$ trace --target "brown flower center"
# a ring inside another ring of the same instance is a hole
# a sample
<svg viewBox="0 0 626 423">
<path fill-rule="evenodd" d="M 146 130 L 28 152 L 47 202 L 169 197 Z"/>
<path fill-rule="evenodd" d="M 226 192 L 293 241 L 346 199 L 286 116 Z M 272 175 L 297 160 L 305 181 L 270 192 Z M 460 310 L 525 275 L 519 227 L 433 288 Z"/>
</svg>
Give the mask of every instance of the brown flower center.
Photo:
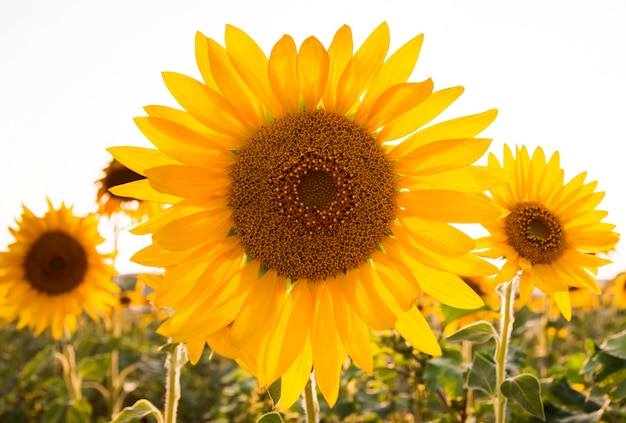
<svg viewBox="0 0 626 423">
<path fill-rule="evenodd" d="M 566 247 L 564 232 L 559 219 L 543 205 L 531 202 L 518 204 L 505 219 L 505 230 L 509 238 L 508 242 L 522 257 L 530 260 L 532 264 L 550 264 L 557 260 L 563 253 Z"/>
<path fill-rule="evenodd" d="M 25 258 L 24 265 L 25 277 L 34 289 L 49 295 L 58 295 L 71 291 L 82 283 L 88 267 L 87 255 L 82 245 L 71 236 L 61 231 L 50 231 L 45 233 L 32 245 Z"/>
<path fill-rule="evenodd" d="M 378 246 L 394 218 L 395 198 L 395 178 L 384 150 L 371 135 L 346 117 L 320 110 L 312 112 L 305 111 L 274 120 L 260 129 L 239 152 L 239 162 L 233 167 L 230 197 L 236 232 L 250 256 L 258 258 L 265 267 L 277 270 L 281 275 L 312 280 L 321 280 L 362 264 Z"/>
</svg>

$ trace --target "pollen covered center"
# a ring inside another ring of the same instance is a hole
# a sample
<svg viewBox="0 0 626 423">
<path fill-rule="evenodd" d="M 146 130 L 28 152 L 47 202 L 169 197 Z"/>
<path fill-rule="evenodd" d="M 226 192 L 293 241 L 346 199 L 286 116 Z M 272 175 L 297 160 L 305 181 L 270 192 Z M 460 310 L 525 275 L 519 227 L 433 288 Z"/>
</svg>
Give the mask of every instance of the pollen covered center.
<svg viewBox="0 0 626 423">
<path fill-rule="evenodd" d="M 326 210 L 334 203 L 337 196 L 337 188 L 335 184 L 335 180 L 331 174 L 324 170 L 314 170 L 305 173 L 299 180 L 296 192 L 297 198 L 302 205 L 309 210 L 322 211 Z"/>
<path fill-rule="evenodd" d="M 305 111 L 274 120 L 260 129 L 239 152 L 239 162 L 233 166 L 230 198 L 236 234 L 240 237 L 248 255 L 259 259 L 263 265 L 285 276 L 320 280 L 351 268 L 355 268 L 367 260 L 389 230 L 389 226 L 394 217 L 395 199 L 395 178 L 384 150 L 369 132 L 365 131 L 348 118 L 321 110 L 311 112 Z"/>
<path fill-rule="evenodd" d="M 87 255 L 82 245 L 71 236 L 61 231 L 51 231 L 43 234 L 31 247 L 27 254 L 23 265 L 26 280 L 30 283 L 33 288 L 49 295 L 58 295 L 71 291 L 82 283 L 88 266 Z"/>
<path fill-rule="evenodd" d="M 562 254 L 566 248 L 563 228 L 559 219 L 544 206 L 540 204 L 530 202 L 518 204 L 505 219 L 505 227 L 509 240 L 509 244 L 518 252 L 520 256 L 530 260 L 532 264 L 550 264 L 557 260 Z"/>
</svg>

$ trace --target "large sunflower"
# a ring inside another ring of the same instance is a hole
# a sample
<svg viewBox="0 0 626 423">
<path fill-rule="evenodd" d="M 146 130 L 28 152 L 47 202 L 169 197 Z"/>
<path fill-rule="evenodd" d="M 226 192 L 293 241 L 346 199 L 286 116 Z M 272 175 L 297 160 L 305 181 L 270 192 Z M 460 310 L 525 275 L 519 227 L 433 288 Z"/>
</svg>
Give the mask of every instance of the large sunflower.
<svg viewBox="0 0 626 423">
<path fill-rule="evenodd" d="M 433 81 L 408 82 L 420 51 L 422 35 L 413 38 L 385 60 L 389 44 L 389 28 L 383 22 L 354 53 L 350 27 L 340 27 L 327 50 L 315 37 L 306 38 L 299 49 L 288 34 L 275 44 L 268 59 L 256 43 L 239 28 L 226 26 L 225 47 L 199 33 L 196 38 L 196 57 L 203 82 L 175 73 L 163 73 L 165 83 L 184 111 L 158 106 L 145 107 L 148 116 L 136 119 L 137 126 L 158 150 L 118 146 L 109 150 L 119 161 L 148 179 L 112 189 L 115 194 L 174 204 L 132 231 L 137 234 L 152 234 L 153 244 L 134 255 L 135 262 L 166 269 L 153 298 L 156 304 L 174 309 L 174 314 L 160 329 L 161 333 L 188 344 L 192 362 L 198 360 L 204 344 L 245 364 L 264 386 L 284 375 L 282 407 L 291 405 L 303 388 L 313 367 L 320 390 L 331 406 L 337 398 L 340 372 L 346 353 L 367 372 L 373 369 L 368 330 L 396 329 L 418 350 L 439 355 L 440 347 L 414 302 L 423 291 L 447 304 L 461 308 L 478 308 L 483 302 L 456 274 L 484 276 L 498 269 L 469 253 L 476 243 L 449 223 L 487 222 L 501 213 L 482 191 L 502 183 L 502 171 L 470 165 L 485 153 L 491 139 L 473 138 L 495 119 L 495 110 L 423 127 L 449 106 L 464 91 L 460 86 L 433 92 Z"/>
<path fill-rule="evenodd" d="M 565 184 L 558 151 L 547 162 L 542 148 L 537 148 L 531 157 L 525 147 L 517 148 L 515 158 L 509 147 L 505 145 L 502 166 L 493 154 L 489 154 L 489 166 L 498 169 L 502 168 L 513 173 L 514 177 L 507 184 L 490 190 L 493 198 L 505 210 L 505 217 L 485 225 L 491 235 L 480 240 L 479 246 L 486 249 L 483 253 L 486 257 L 507 259 L 496 279 L 502 282 L 511 279 L 520 273 L 520 293 L 523 302 L 529 301 L 534 286 L 553 298 L 566 319 L 571 319 L 570 287 L 587 288 L 599 295 L 601 291 L 595 276 L 598 267 L 610 261 L 595 254 L 613 249 L 619 238 L 614 225 L 602 222 L 607 212 L 595 209 L 604 196 L 604 192 L 595 192 L 596 182 L 585 183 L 586 173 L 582 173 Z"/>
<path fill-rule="evenodd" d="M 113 158 L 110 163 L 103 170 L 104 176 L 100 179 L 96 181 L 97 190 L 96 199 L 98 206 L 98 214 L 109 217 L 119 213 L 127 215 L 134 221 L 140 221 L 153 214 L 152 204 L 150 202 L 128 197 L 115 195 L 109 191 L 112 187 L 143 179 L 146 177 L 139 174 L 128 168 Z"/>
<path fill-rule="evenodd" d="M 54 338 L 59 339 L 67 328 L 71 333 L 75 330 L 78 317 L 85 311 L 94 319 L 98 318 L 98 311 L 105 311 L 117 304 L 119 287 L 112 281 L 114 270 L 95 247 L 103 241 L 97 231 L 97 222 L 93 216 L 79 217 L 72 215 L 72 209 L 62 205 L 56 210 L 49 201 L 49 209 L 42 217 L 38 217 L 25 207 L 18 229 L 10 229 L 15 239 L 6 252 L 0 252 L 0 284 L 5 291 L 2 303 L 5 315 L 11 320 L 18 319 L 18 328 L 29 326 L 37 335 L 50 326 Z"/>
</svg>

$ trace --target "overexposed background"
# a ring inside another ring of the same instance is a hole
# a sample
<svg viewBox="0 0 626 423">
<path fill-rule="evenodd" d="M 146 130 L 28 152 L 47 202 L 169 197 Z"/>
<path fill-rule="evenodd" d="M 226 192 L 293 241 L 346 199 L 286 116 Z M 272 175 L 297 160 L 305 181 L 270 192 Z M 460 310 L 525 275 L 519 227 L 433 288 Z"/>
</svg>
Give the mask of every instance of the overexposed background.
<svg viewBox="0 0 626 423">
<path fill-rule="evenodd" d="M 618 225 L 619 232 L 626 232 L 626 207 L 623 179 L 626 108 L 626 1 L 526 1 L 522 2 L 484 1 L 302 1 L 190 1 L 132 0 L 92 1 L 0 0 L 0 250 L 13 240 L 7 229 L 21 213 L 22 203 L 38 214 L 46 210 L 46 196 L 57 206 L 61 201 L 74 205 L 77 213 L 95 212 L 95 182 L 110 159 L 104 148 L 116 145 L 150 146 L 133 124 L 132 117 L 143 115 L 142 106 L 152 104 L 176 105 L 161 80 L 160 71 L 174 71 L 200 78 L 194 59 L 194 37 L 197 30 L 223 44 L 224 24 L 231 23 L 248 32 L 268 55 L 274 43 L 287 32 L 299 43 L 311 34 L 328 46 L 336 30 L 345 22 L 352 27 L 356 48 L 383 19 L 391 26 L 391 52 L 418 33 L 426 36 L 413 81 L 433 77 L 436 89 L 463 84 L 466 92 L 442 117 L 450 118 L 498 107 L 500 116 L 483 134 L 494 139 L 491 150 L 501 158 L 503 143 L 542 146 L 548 155 L 558 149 L 568 179 L 585 170 L 589 180 L 599 180 L 599 189 L 608 192 L 600 208 L 610 211 L 607 221 Z M 126 258 L 147 241 L 123 235 L 118 269 L 125 272 L 136 269 Z M 620 245 L 612 257 L 615 263 L 602 269 L 599 277 L 608 278 L 626 269 L 626 249 Z"/>
</svg>

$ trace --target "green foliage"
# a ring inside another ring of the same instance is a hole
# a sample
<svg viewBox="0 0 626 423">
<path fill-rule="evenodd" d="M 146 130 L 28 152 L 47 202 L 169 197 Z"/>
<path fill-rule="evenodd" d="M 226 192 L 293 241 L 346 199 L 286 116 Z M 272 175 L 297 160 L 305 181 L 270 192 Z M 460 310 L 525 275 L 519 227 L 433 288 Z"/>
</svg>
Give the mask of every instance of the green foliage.
<svg viewBox="0 0 626 423">
<path fill-rule="evenodd" d="M 161 411 L 149 401 L 145 400 L 139 400 L 132 405 L 133 406 L 126 407 L 111 420 L 111 423 L 128 423 L 135 422 L 140 419 L 145 418 L 148 416 L 154 416 L 157 422 L 163 422 L 163 419 Z"/>
<path fill-rule="evenodd" d="M 541 388 L 539 380 L 533 375 L 525 373 L 504 380 L 500 387 L 501 392 L 508 398 L 516 401 L 526 412 L 545 421 L 545 415 L 541 395 Z"/>
<path fill-rule="evenodd" d="M 459 341 L 467 341 L 480 344 L 485 343 L 493 339 L 497 339 L 498 335 L 493 325 L 489 322 L 483 321 L 478 321 L 458 330 L 447 338 L 447 340 L 452 342 Z"/>
<path fill-rule="evenodd" d="M 471 389 L 478 389 L 490 396 L 494 395 L 496 391 L 496 366 L 492 357 L 481 353 L 474 355 L 474 358 L 471 368 L 469 371 L 467 382 L 467 386 Z"/>
<path fill-rule="evenodd" d="M 13 324 L 0 324 L 0 423 L 73 421 L 103 423 L 110 422 L 107 401 L 97 386 L 107 387 L 113 348 L 119 349 L 119 370 L 129 369 L 122 387 L 122 408 L 127 407 L 117 418 L 116 422 L 133 421 L 158 422 L 163 405 L 166 351 L 158 348 L 167 341 L 154 332 L 160 323 L 148 312 L 132 312 L 124 314 L 122 336 L 116 338 L 100 323 L 82 319 L 72 342 L 76 350 L 79 374 L 85 379 L 82 402 L 69 403 L 59 361 L 53 357 L 60 345 L 46 333 L 36 338 L 29 330 L 17 330 Z M 548 422 L 591 423 L 616 423 L 626 421 L 626 376 L 625 341 L 626 311 L 607 308 L 575 313 L 571 323 L 559 318 L 543 326 L 540 314 L 526 308 L 517 311 L 511 343 L 507 372 L 511 377 L 501 388 L 509 398 L 510 421 L 539 422 L 543 413 Z M 495 369 L 493 361 L 496 333 L 492 322 L 481 321 L 461 329 L 441 342 L 442 357 L 433 357 L 417 352 L 393 331 L 372 334 L 374 354 L 374 370 L 370 375 L 347 362 L 341 375 L 340 393 L 336 404 L 331 410 L 320 395 L 321 421 L 354 423 L 416 422 L 460 423 L 472 418 L 476 421 L 493 421 L 493 407 L 490 399 L 495 390 Z M 299 401 L 289 410 L 275 410 L 280 394 L 280 381 L 265 389 L 258 386 L 256 380 L 231 360 L 223 358 L 206 350 L 197 365 L 185 364 L 181 369 L 181 396 L 178 415 L 179 422 L 230 422 L 297 423 L 303 418 Z M 436 332 L 443 332 L 442 324 L 434 320 L 430 323 Z M 544 406 L 537 406 L 539 397 Z"/>
</svg>

